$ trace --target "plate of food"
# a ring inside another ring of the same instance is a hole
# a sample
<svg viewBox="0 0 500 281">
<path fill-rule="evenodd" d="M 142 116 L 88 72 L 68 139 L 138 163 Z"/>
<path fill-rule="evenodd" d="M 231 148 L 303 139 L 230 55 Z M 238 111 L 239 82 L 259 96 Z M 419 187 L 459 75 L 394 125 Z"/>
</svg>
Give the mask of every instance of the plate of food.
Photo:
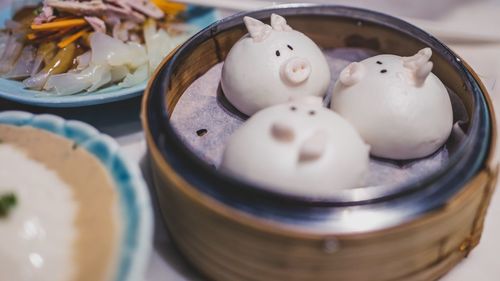
<svg viewBox="0 0 500 281">
<path fill-rule="evenodd" d="M 101 0 L 97 1 L 25 0 L 11 2 L 0 7 L 0 98 L 37 106 L 56 107 L 77 107 L 112 102 L 141 95 L 146 86 L 148 79 L 160 62 L 175 48 L 196 32 L 217 19 L 214 10 L 179 4 L 163 0 L 133 1 L 123 1 Z"/>
<path fill-rule="evenodd" d="M 0 280 L 93 280 L 97 281 L 128 280 L 141 280 L 150 254 L 153 224 L 150 197 L 145 183 L 137 166 L 129 164 L 122 155 L 115 141 L 87 124 L 77 121 L 68 121 L 52 115 L 37 115 L 16 111 L 0 112 L 0 232 L 2 236 L 0 243 Z"/>
</svg>

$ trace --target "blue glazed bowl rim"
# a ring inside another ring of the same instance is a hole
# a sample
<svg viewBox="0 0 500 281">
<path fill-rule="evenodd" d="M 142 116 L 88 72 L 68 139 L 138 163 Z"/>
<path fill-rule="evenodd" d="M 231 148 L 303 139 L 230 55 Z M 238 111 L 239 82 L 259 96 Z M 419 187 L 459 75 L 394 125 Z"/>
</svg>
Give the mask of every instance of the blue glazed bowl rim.
<svg viewBox="0 0 500 281">
<path fill-rule="evenodd" d="M 138 167 L 128 162 L 119 150 L 119 144 L 109 136 L 99 133 L 97 129 L 83 122 L 64 119 L 55 115 L 45 114 L 36 115 L 21 111 L 5 111 L 0 113 L 0 124 L 22 127 L 32 127 L 53 133 L 72 141 L 98 158 L 112 177 L 116 184 L 119 197 L 120 208 L 122 212 L 121 218 L 123 223 L 123 234 L 118 256 L 118 266 L 115 271 L 116 281 L 131 281 L 142 280 L 151 252 L 153 227 L 152 208 L 148 189 L 140 171 Z"/>
</svg>

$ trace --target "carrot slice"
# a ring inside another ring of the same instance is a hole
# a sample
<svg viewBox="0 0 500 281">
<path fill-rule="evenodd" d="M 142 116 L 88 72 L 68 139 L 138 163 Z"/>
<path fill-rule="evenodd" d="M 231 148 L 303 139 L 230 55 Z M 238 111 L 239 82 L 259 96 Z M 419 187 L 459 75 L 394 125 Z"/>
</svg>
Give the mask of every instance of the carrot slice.
<svg viewBox="0 0 500 281">
<path fill-rule="evenodd" d="M 59 21 L 55 21 L 47 23 L 39 24 L 33 24 L 31 25 L 31 29 L 37 31 L 49 30 L 66 28 L 70 27 L 74 27 L 83 26 L 88 24 L 86 20 L 82 19 L 69 19 L 67 20 Z"/>
<path fill-rule="evenodd" d="M 30 33 L 26 36 L 28 40 L 29 40 L 34 43 L 39 43 L 51 41 L 58 41 L 62 38 L 68 35 L 76 32 L 81 29 L 75 28 L 70 27 L 68 28 L 61 29 L 59 30 L 55 30 L 37 31 Z M 31 39 L 29 38 L 34 38 L 35 39 Z"/>
<path fill-rule="evenodd" d="M 174 15 L 184 11 L 187 9 L 186 5 L 178 3 L 174 3 L 170 1 L 162 0 L 152 0 L 153 3 L 165 13 L 168 14 L 174 14 Z"/>
<path fill-rule="evenodd" d="M 57 44 L 58 47 L 62 49 L 79 39 L 79 38 L 84 36 L 88 33 L 89 29 L 83 29 L 76 33 L 69 36 L 65 38 Z"/>
</svg>

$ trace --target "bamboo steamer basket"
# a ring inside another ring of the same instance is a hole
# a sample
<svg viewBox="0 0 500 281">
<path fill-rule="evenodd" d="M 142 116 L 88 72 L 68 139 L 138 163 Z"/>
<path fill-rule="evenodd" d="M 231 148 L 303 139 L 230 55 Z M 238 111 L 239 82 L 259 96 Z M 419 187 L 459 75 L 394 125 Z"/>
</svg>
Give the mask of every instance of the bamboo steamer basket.
<svg viewBox="0 0 500 281">
<path fill-rule="evenodd" d="M 197 34 L 166 59 L 157 71 L 144 95 L 142 116 L 159 204 L 168 228 L 174 241 L 186 259 L 210 280 L 372 280 L 437 280 L 467 255 L 480 241 L 485 214 L 496 185 L 498 167 L 493 158 L 496 141 L 496 128 L 492 104 L 487 92 L 472 69 L 455 54 L 432 36 L 417 28 L 396 18 L 370 11 L 345 7 L 322 5 L 283 5 L 277 7 L 244 14 L 266 21 L 273 12 L 286 17 L 290 25 L 308 35 L 323 48 L 348 47 L 366 47 L 381 53 L 409 55 L 424 47 L 431 47 L 433 51 L 434 72 L 464 103 L 470 118 L 465 126 L 467 135 L 457 150 L 453 152 L 446 166 L 427 177 L 395 188 L 364 188 L 341 191 L 334 199 L 314 200 L 273 193 L 222 174 L 198 158 L 184 145 L 171 126 L 169 119 L 178 100 L 190 84 L 217 63 L 223 62 L 231 47 L 246 31 L 242 23 L 242 15 L 237 15 L 218 22 Z"/>
</svg>

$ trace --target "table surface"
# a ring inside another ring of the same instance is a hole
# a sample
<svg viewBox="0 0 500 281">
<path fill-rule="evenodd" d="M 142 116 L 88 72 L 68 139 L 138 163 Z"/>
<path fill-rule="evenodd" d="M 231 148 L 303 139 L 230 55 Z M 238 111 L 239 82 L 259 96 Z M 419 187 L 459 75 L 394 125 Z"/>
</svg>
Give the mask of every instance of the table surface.
<svg viewBox="0 0 500 281">
<path fill-rule="evenodd" d="M 111 136 L 117 140 L 125 156 L 131 161 L 139 164 L 146 180 L 151 188 L 148 163 L 146 156 L 146 145 L 139 117 L 140 113 L 141 97 L 110 104 L 82 108 L 64 109 L 49 109 L 33 107 L 0 100 L 0 111 L 7 110 L 23 110 L 35 113 L 50 113 L 69 119 L 81 120 L 94 126 L 102 132 Z M 483 238 L 477 248 L 453 270 L 441 279 L 445 281 L 465 281 L 474 280 L 489 281 L 500 280 L 500 260 L 497 255 L 500 248 L 500 192 L 495 192 L 487 215 Z M 175 248 L 168 236 L 157 207 L 155 199 L 153 199 L 155 214 L 155 232 L 153 244 L 154 250 L 152 254 L 145 278 L 148 281 L 164 280 L 181 281 L 203 280 L 192 267 L 188 265 Z M 449 44 L 456 52 L 472 65 L 489 89 L 496 107 L 500 106 L 500 89 L 496 86 L 496 82 L 500 76 L 500 44 L 458 44 L 454 42 Z M 369 7 L 399 15 L 398 11 L 404 10 L 401 2 L 409 4 L 408 0 L 401 0 L 397 3 L 393 0 L 376 0 Z M 447 0 L 441 3 L 439 8 L 433 9 L 434 12 L 451 3 Z M 358 0 L 350 3 L 360 5 Z M 466 1 L 455 1 L 455 5 Z M 425 9 L 421 10 L 420 14 L 425 13 Z M 420 11 L 416 8 L 412 12 Z M 150 189 L 152 195 L 155 191 Z M 417 7 L 423 7 L 422 3 Z"/>
</svg>

